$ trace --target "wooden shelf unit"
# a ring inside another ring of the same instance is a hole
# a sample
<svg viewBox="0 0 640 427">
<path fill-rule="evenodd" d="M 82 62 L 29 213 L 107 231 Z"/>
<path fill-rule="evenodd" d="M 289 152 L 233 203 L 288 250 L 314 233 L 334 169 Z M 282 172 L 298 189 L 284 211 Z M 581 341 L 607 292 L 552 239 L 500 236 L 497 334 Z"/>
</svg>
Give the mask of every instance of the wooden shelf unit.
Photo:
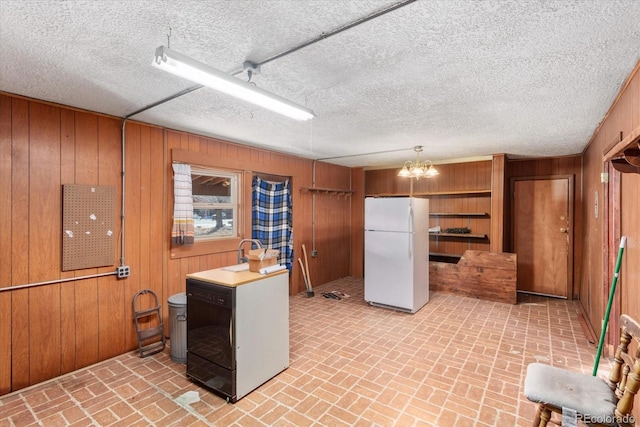
<svg viewBox="0 0 640 427">
<path fill-rule="evenodd" d="M 450 196 L 463 196 L 467 195 L 471 196 L 478 195 L 491 195 L 492 189 L 478 189 L 476 190 L 463 190 L 453 191 L 431 192 L 416 192 L 412 195 L 415 197 L 427 197 Z"/>
<path fill-rule="evenodd" d="M 446 228 L 451 226 L 462 227 L 463 225 L 458 223 L 466 217 L 467 221 L 466 228 L 471 230 L 476 227 L 472 224 L 472 219 L 489 219 L 490 214 L 486 212 L 476 211 L 472 211 L 466 212 L 457 210 L 461 207 L 455 200 L 464 199 L 470 197 L 491 197 L 491 190 L 477 189 L 479 190 L 470 190 L 431 192 L 428 197 L 443 200 L 443 198 L 450 201 L 444 202 L 444 209 L 453 208 L 453 210 L 446 210 L 430 212 L 429 216 L 435 219 L 435 225 L 440 227 L 442 218 L 451 218 L 454 222 L 443 220 L 445 225 L 440 232 L 430 232 L 429 234 L 435 245 L 432 249 L 438 248 L 445 251 L 441 252 L 435 251 L 439 255 L 434 255 L 434 259 L 451 261 L 456 262 L 463 255 L 457 252 L 462 249 L 455 244 L 456 249 L 450 248 L 451 244 L 446 242 L 466 242 L 466 249 L 472 249 L 472 243 L 486 243 L 488 238 L 487 234 L 475 232 L 465 233 L 450 233 L 446 232 Z"/>
<path fill-rule="evenodd" d="M 435 217 L 441 216 L 458 217 L 483 217 L 488 216 L 488 213 L 484 212 L 470 212 L 466 213 L 458 212 L 432 212 L 428 215 Z"/>
<path fill-rule="evenodd" d="M 430 228 L 439 224 L 441 229 L 450 228 L 467 227 L 476 235 L 486 234 L 487 238 L 481 239 L 458 238 L 450 237 L 430 238 L 430 250 L 435 253 L 444 253 L 454 255 L 462 254 L 466 250 L 490 251 L 502 249 L 504 213 L 504 172 L 506 165 L 505 155 L 496 155 L 489 158 L 457 163 L 445 163 L 436 165 L 441 175 L 432 179 L 409 179 L 396 176 L 400 168 L 365 170 L 364 197 L 413 197 L 428 198 L 430 202 L 430 210 L 437 215 L 430 215 L 428 219 Z"/>
</svg>

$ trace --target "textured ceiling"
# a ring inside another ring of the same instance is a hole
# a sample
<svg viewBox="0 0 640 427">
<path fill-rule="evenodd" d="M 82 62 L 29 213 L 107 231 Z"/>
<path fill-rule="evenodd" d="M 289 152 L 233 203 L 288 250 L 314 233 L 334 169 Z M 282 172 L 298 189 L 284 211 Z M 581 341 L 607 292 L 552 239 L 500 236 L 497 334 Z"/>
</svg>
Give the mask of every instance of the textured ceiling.
<svg viewBox="0 0 640 427">
<path fill-rule="evenodd" d="M 424 145 L 423 159 L 442 161 L 505 153 L 515 156 L 554 156 L 581 153 L 640 56 L 640 0 L 578 0 L 440 1 L 424 0 L 415 2 L 263 65 L 260 74 L 252 79 L 258 86 L 314 109 L 317 119 L 301 123 L 204 88 L 133 116 L 137 120 L 316 159 L 343 157 L 326 161 L 349 166 L 398 166 L 405 160 L 414 158 L 413 145 Z M 8 92 L 122 117 L 194 85 L 151 66 L 155 48 L 166 43 L 171 28 L 170 48 L 228 73 L 241 70 L 244 60 L 261 61 L 396 3 L 377 0 L 268 0 L 234 1 L 0 0 L 0 90 Z"/>
</svg>

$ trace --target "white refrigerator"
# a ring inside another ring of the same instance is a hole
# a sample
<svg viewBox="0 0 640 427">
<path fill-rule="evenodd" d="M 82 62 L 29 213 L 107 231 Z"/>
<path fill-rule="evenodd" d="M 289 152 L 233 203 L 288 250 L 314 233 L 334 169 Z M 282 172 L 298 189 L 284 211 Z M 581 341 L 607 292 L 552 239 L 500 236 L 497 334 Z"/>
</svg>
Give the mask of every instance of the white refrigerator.
<svg viewBox="0 0 640 427">
<path fill-rule="evenodd" d="M 414 313 L 429 301 L 429 236 L 428 232 L 429 216 L 428 200 L 420 198 L 390 198 L 386 197 L 374 198 L 365 198 L 365 217 L 364 300 L 371 305 Z"/>
</svg>

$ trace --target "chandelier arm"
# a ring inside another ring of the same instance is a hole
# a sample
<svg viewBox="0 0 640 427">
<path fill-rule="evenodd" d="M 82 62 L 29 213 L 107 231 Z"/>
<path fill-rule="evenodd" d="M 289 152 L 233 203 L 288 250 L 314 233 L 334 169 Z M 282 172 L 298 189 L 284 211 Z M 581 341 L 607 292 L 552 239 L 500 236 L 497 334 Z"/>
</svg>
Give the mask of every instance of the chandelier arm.
<svg viewBox="0 0 640 427">
<path fill-rule="evenodd" d="M 439 173 L 435 168 L 431 160 L 420 161 L 419 157 L 421 152 L 423 151 L 423 146 L 415 146 L 414 150 L 416 153 L 416 158 L 415 162 L 410 161 L 406 161 L 403 166 L 402 170 L 398 174 L 398 176 L 407 177 L 419 179 L 419 178 L 424 177 L 430 178 L 439 174 Z"/>
</svg>

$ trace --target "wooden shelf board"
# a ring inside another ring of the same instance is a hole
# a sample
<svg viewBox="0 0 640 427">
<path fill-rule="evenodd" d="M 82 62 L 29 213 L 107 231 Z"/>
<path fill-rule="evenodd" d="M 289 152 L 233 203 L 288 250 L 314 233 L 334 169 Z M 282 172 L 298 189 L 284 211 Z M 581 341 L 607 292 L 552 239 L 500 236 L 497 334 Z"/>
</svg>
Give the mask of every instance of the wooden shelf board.
<svg viewBox="0 0 640 427">
<path fill-rule="evenodd" d="M 467 213 L 447 212 L 432 212 L 428 214 L 431 216 L 451 216 L 472 217 L 483 217 L 488 216 L 488 213 L 484 212 L 471 212 Z"/>
<path fill-rule="evenodd" d="M 458 254 L 440 253 L 435 252 L 431 252 L 430 251 L 429 256 L 438 257 L 455 258 L 459 259 L 462 258 L 462 255 Z"/>
<path fill-rule="evenodd" d="M 487 235 L 486 234 L 456 233 L 446 233 L 443 232 L 439 233 L 429 233 L 430 236 L 441 237 L 453 237 L 458 238 L 479 239 L 486 239 Z"/>
<path fill-rule="evenodd" d="M 407 193 L 373 193 L 369 194 L 369 193 L 364 196 L 366 197 L 370 197 L 374 198 L 379 197 L 392 197 L 396 198 L 405 197 L 412 197 Z"/>
</svg>

